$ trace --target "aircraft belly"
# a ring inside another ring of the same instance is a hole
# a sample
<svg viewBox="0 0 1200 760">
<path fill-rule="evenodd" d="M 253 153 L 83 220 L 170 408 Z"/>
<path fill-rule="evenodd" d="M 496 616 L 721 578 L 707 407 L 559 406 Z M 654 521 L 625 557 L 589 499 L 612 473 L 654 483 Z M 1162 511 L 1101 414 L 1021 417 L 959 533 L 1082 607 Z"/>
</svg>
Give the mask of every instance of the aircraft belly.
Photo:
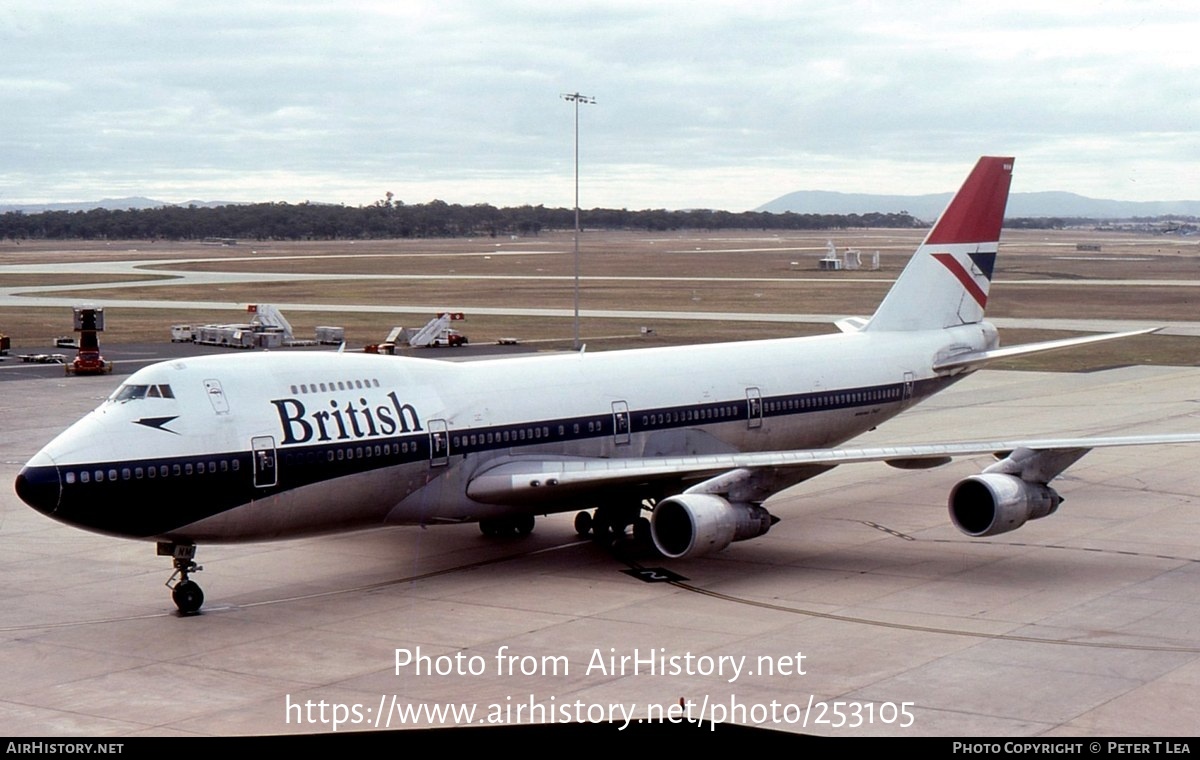
<svg viewBox="0 0 1200 760">
<path fill-rule="evenodd" d="M 271 540 L 360 528 L 378 527 L 384 524 L 386 515 L 408 492 L 403 484 L 410 482 L 414 471 L 426 472 L 428 465 L 421 463 L 384 468 L 314 483 L 274 493 L 178 528 L 161 537 L 207 542 Z"/>
</svg>

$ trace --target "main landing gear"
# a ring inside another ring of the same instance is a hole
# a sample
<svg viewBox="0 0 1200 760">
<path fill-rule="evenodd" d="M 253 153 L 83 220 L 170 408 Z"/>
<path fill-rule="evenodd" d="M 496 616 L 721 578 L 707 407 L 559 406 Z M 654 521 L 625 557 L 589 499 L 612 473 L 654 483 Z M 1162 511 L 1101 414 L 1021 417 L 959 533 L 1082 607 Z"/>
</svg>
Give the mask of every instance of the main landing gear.
<svg viewBox="0 0 1200 760">
<path fill-rule="evenodd" d="M 157 556 L 169 556 L 173 558 L 175 571 L 165 585 L 172 590 L 172 598 L 182 616 L 197 614 L 204 601 L 203 591 L 198 584 L 190 579 L 189 575 L 204 569 L 194 561 L 196 548 L 194 544 L 187 543 L 159 542 L 157 546 Z"/>
<path fill-rule="evenodd" d="M 653 546 L 649 519 L 641 515 L 642 511 L 650 511 L 654 508 L 652 500 L 645 500 L 641 504 L 623 507 L 599 507 L 592 512 L 582 511 L 575 515 L 574 528 L 579 536 L 585 538 L 590 537 L 598 543 L 607 543 L 614 546 L 627 537 L 628 532 L 631 527 L 635 545 Z"/>
<path fill-rule="evenodd" d="M 481 532 L 486 536 L 492 537 L 507 536 L 527 536 L 533 531 L 535 524 L 535 517 L 531 514 L 495 518 L 480 519 L 479 525 Z"/>
</svg>

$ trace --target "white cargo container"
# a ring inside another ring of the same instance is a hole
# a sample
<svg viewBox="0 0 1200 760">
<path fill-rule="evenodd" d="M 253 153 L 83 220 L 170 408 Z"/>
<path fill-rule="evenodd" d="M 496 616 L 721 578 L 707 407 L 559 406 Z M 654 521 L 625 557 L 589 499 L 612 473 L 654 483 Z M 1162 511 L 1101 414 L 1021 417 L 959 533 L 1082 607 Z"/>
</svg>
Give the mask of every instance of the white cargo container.
<svg viewBox="0 0 1200 760">
<path fill-rule="evenodd" d="M 315 336 L 318 343 L 329 345 L 338 345 L 345 341 L 345 328 L 336 326 L 317 326 L 315 329 Z"/>
</svg>

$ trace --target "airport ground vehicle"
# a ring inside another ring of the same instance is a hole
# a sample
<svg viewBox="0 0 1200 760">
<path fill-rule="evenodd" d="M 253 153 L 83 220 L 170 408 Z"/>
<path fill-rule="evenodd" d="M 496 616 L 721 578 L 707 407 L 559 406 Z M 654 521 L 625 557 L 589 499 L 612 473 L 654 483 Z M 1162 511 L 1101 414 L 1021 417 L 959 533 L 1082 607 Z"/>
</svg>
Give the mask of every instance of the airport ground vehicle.
<svg viewBox="0 0 1200 760">
<path fill-rule="evenodd" d="M 73 310 L 75 331 L 79 334 L 77 356 L 65 366 L 66 375 L 99 375 L 111 373 L 114 365 L 103 358 L 99 350 L 98 333 L 105 330 L 104 312 L 103 308 L 93 307 L 77 307 Z M 63 345 L 60 341 L 57 345 Z"/>
</svg>

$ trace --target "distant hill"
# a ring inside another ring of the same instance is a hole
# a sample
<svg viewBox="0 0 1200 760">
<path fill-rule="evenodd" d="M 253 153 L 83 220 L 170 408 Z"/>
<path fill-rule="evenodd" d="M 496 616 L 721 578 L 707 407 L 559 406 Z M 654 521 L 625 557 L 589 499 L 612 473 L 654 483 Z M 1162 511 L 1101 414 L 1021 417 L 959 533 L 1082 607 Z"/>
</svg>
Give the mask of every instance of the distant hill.
<svg viewBox="0 0 1200 760">
<path fill-rule="evenodd" d="M 1095 199 L 1067 192 L 1034 192 L 1030 193 L 1015 193 L 1010 196 L 1006 212 L 1007 218 L 1038 217 L 1079 217 L 1109 219 L 1126 219 L 1134 217 L 1152 217 L 1168 215 L 1200 216 L 1200 201 L 1163 201 L 1141 202 Z M 913 195 L 858 194 L 821 191 L 799 191 L 784 195 L 754 210 L 777 213 L 792 212 L 806 214 L 837 214 L 894 213 L 906 212 L 920 219 L 933 222 L 952 197 L 952 193 Z"/>
<path fill-rule="evenodd" d="M 1170 215 L 1200 217 L 1200 200 L 1138 202 L 1095 199 L 1067 192 L 1034 192 L 1010 194 L 1006 214 L 1007 218 L 1044 217 L 1076 217 L 1106 219 L 1128 219 L 1134 217 L 1154 217 Z M 799 191 L 786 194 L 753 210 L 776 213 L 823 214 L 838 215 L 880 213 L 907 213 L 926 222 L 934 221 L 952 197 L 952 193 L 916 195 L 895 195 L 817 191 Z M 98 208 L 117 210 L 196 206 L 206 208 L 246 205 L 242 202 L 189 200 L 178 204 L 138 196 L 89 201 L 31 204 L 0 205 L 0 213 L 19 212 L 31 214 L 52 211 L 87 211 Z"/>
<path fill-rule="evenodd" d="M 50 211 L 66 211 L 70 212 L 85 211 L 101 208 L 112 210 L 145 209 L 172 206 L 187 207 L 193 205 L 199 207 L 215 207 L 240 204 L 236 202 L 218 201 L 203 201 L 193 200 L 175 204 L 143 197 L 136 197 L 111 198 L 94 201 L 84 201 L 40 204 L 0 205 L 0 213 L 14 212 L 31 213 L 38 213 Z"/>
</svg>

